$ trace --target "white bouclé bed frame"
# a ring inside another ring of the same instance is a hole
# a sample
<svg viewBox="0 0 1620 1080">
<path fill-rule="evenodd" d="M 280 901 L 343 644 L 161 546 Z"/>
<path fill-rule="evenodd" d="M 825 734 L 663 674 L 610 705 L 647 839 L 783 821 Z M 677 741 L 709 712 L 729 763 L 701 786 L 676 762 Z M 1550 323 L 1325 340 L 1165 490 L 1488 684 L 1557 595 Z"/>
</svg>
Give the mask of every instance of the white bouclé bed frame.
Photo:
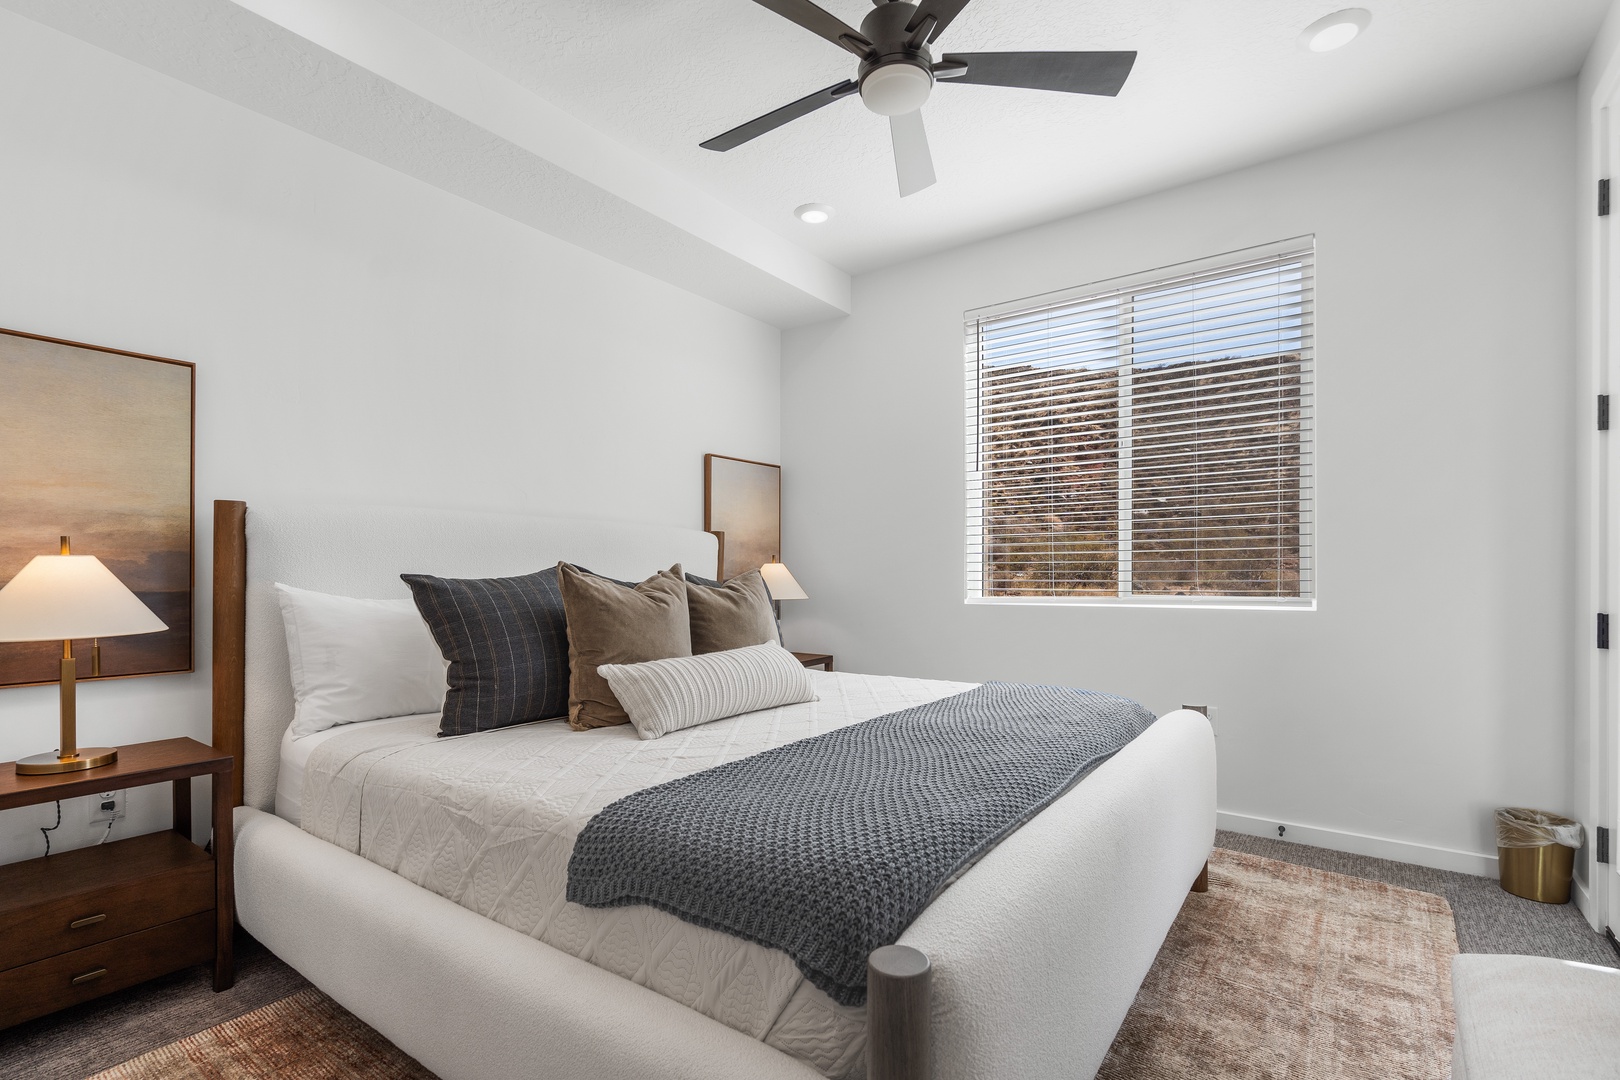
<svg viewBox="0 0 1620 1080">
<path fill-rule="evenodd" d="M 467 577 L 530 573 L 564 558 L 633 581 L 677 561 L 705 575 L 715 569 L 716 542 L 710 533 L 664 526 L 434 510 L 343 506 L 267 508 L 215 503 L 214 744 L 237 755 L 240 791 L 235 860 L 238 919 L 249 932 L 324 991 L 445 1080 L 655 1080 L 817 1080 L 812 1067 L 657 993 L 489 920 L 272 815 L 281 738 L 293 708 L 284 637 L 272 582 L 362 597 L 406 597 L 401 571 Z M 1093 1076 L 1210 850 L 1215 828 L 1214 740 L 1204 717 L 1183 710 L 1168 715 L 985 856 L 924 911 L 899 941 L 927 957 L 923 999 L 901 979 L 880 1009 L 873 982 L 872 1080 L 1069 1080 Z M 906 1000 L 927 1002 L 917 1018 L 905 1017 Z"/>
</svg>

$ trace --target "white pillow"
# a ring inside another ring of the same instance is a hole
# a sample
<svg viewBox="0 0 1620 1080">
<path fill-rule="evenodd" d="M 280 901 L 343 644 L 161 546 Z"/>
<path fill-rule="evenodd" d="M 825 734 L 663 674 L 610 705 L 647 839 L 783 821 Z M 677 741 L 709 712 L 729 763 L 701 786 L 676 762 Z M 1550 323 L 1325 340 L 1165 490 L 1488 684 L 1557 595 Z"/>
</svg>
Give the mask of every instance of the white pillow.
<svg viewBox="0 0 1620 1080">
<path fill-rule="evenodd" d="M 354 599 L 275 584 L 283 617 L 295 700 L 294 737 L 308 735 L 340 724 L 441 711 L 446 688 L 446 662 L 412 600 Z"/>
<path fill-rule="evenodd" d="M 597 667 L 643 740 L 654 739 L 671 732 L 739 714 L 816 699 L 810 675 L 801 662 L 779 644 L 773 642 L 737 649 L 623 665 L 608 664 Z"/>
</svg>

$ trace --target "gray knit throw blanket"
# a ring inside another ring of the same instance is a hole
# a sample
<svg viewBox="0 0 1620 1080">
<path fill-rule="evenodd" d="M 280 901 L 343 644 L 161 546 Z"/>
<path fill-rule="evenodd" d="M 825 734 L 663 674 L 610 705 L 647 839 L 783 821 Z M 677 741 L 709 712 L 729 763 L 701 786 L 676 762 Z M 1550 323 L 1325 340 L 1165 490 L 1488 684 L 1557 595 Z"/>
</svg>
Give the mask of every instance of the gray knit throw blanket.
<svg viewBox="0 0 1620 1080">
<path fill-rule="evenodd" d="M 1152 724 L 1156 717 L 1131 699 L 1060 687 L 990 683 L 972 690 L 773 749 L 637 792 L 607 806 L 588 822 L 576 841 L 569 867 L 567 899 L 593 908 L 646 903 L 693 923 L 783 951 L 794 959 L 806 978 L 844 1006 L 865 1003 L 868 953 L 894 942 L 933 898 L 987 851 Z"/>
</svg>

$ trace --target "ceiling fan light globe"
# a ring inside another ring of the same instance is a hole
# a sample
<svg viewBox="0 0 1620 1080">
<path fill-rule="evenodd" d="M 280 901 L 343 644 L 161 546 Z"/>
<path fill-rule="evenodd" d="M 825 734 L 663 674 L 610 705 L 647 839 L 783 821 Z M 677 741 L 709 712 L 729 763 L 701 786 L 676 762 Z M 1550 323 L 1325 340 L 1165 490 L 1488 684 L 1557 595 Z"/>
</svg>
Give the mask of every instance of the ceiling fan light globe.
<svg viewBox="0 0 1620 1080">
<path fill-rule="evenodd" d="M 870 111 L 883 116 L 903 115 L 918 110 L 928 99 L 933 83 L 933 75 L 927 68 L 910 62 L 900 61 L 878 67 L 867 73 L 860 83 L 860 92 L 863 102 Z"/>
</svg>

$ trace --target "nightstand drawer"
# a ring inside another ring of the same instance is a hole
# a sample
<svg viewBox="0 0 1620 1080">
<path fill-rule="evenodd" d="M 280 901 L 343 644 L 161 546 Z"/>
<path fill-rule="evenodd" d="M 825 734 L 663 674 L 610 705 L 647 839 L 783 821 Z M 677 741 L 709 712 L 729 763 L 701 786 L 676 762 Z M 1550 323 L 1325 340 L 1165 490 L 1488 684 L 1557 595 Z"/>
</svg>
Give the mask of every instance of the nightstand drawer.
<svg viewBox="0 0 1620 1080">
<path fill-rule="evenodd" d="M 214 955 L 214 913 L 209 911 L 0 973 L 0 1027 L 7 1027 L 182 968 L 211 961 Z"/>
<path fill-rule="evenodd" d="M 155 833 L 109 844 L 0 867 L 0 970 L 14 968 L 214 909 L 215 902 L 214 862 L 205 852 L 172 833 Z"/>
</svg>

